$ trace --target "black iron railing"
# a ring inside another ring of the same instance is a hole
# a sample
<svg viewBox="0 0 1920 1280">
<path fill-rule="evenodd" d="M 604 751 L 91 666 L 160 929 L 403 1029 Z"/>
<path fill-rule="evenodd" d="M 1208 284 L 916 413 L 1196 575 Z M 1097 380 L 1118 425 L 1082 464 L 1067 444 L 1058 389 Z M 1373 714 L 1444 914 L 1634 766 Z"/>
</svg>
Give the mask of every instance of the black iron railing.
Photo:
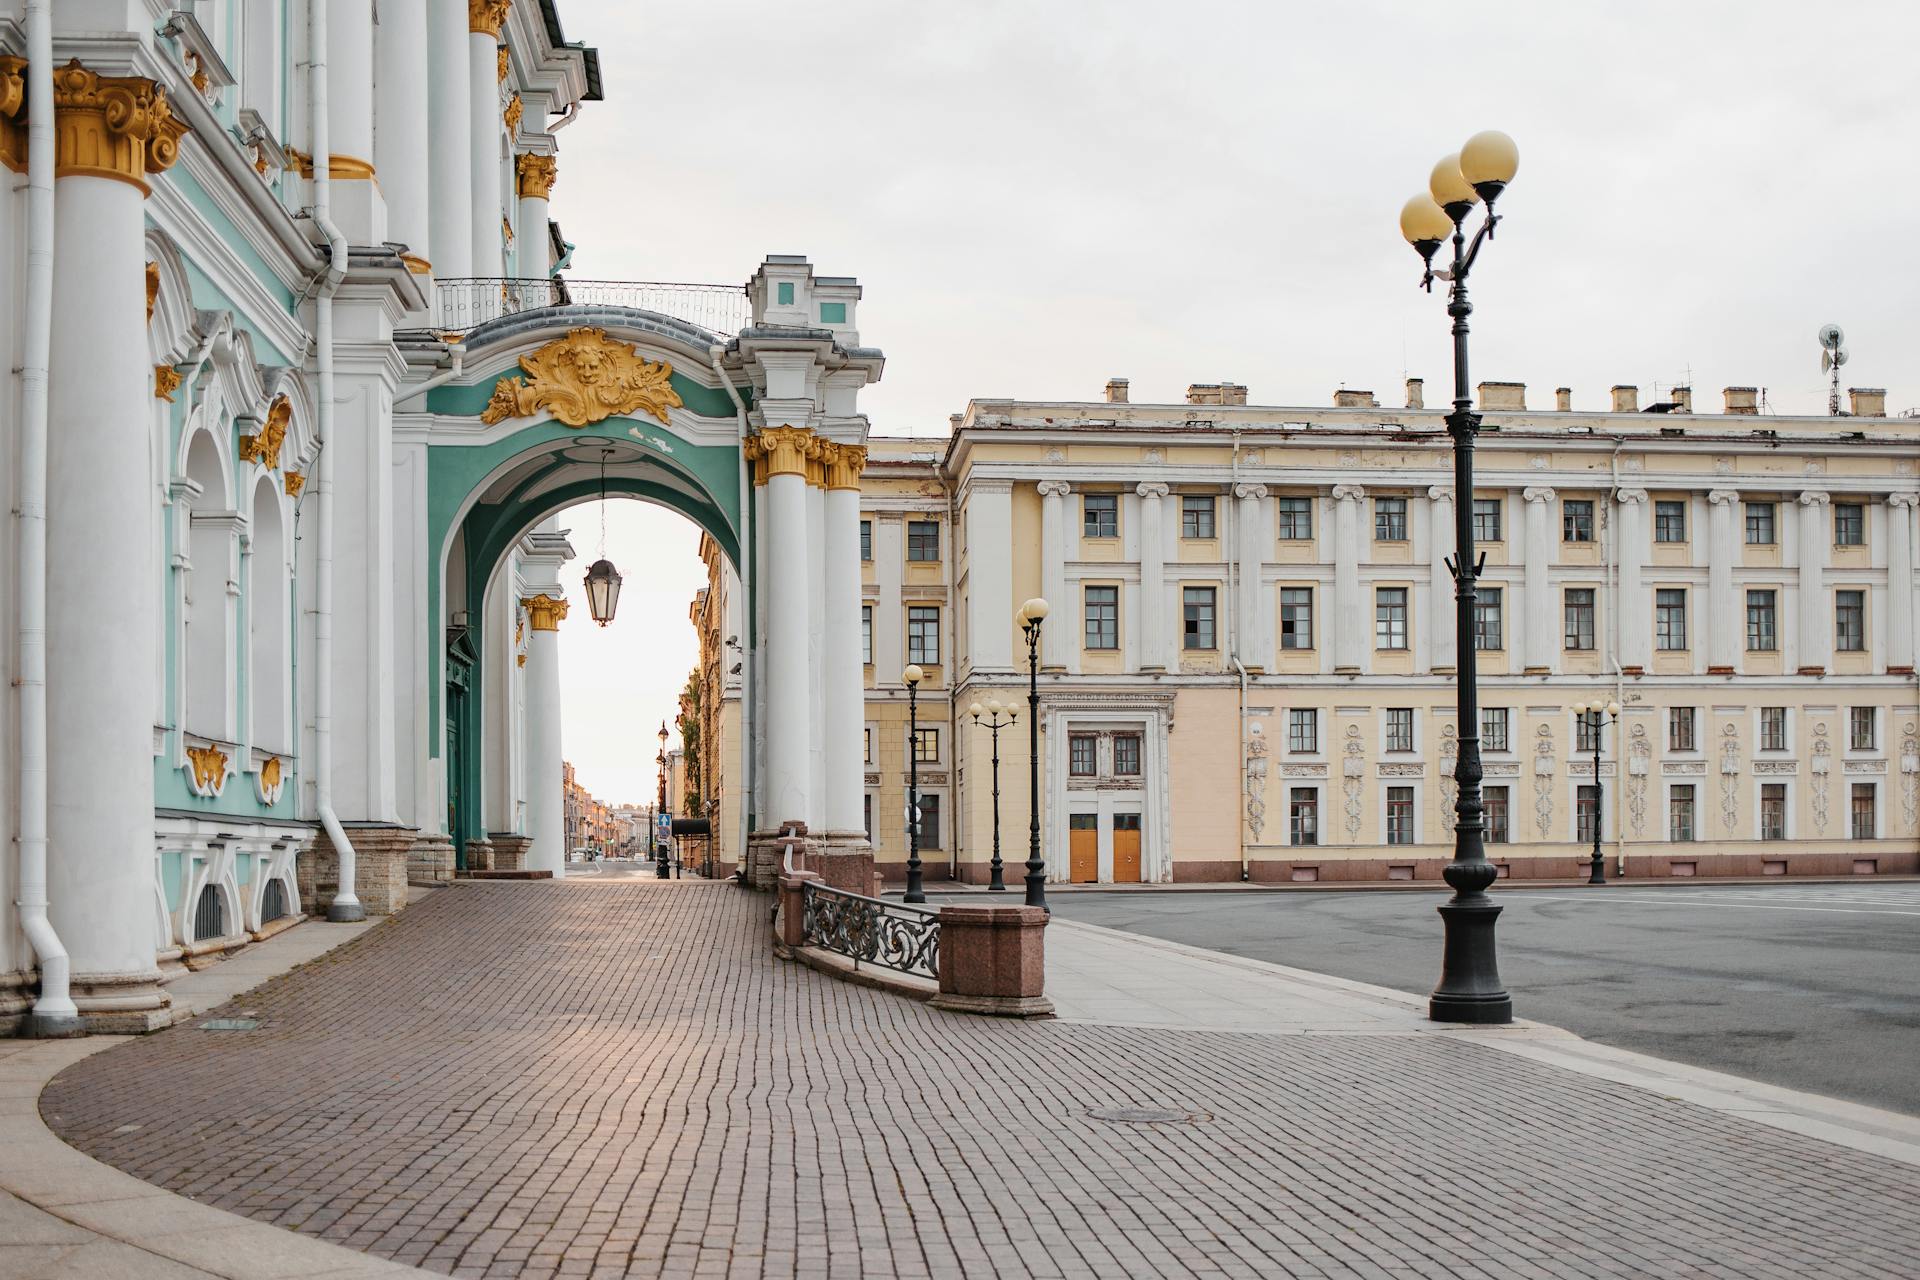
<svg viewBox="0 0 1920 1280">
<path fill-rule="evenodd" d="M 434 327 L 450 331 L 463 331 L 504 316 L 540 308 L 570 306 L 619 306 L 651 311 L 694 324 L 718 336 L 733 336 L 750 321 L 750 303 L 743 286 L 690 283 L 583 280 L 554 278 L 449 278 L 436 281 Z"/>
<path fill-rule="evenodd" d="M 809 880 L 803 888 L 803 932 L 805 944 L 847 956 L 857 965 L 864 963 L 938 980 L 939 913 L 935 910 L 907 906 L 836 889 Z"/>
</svg>

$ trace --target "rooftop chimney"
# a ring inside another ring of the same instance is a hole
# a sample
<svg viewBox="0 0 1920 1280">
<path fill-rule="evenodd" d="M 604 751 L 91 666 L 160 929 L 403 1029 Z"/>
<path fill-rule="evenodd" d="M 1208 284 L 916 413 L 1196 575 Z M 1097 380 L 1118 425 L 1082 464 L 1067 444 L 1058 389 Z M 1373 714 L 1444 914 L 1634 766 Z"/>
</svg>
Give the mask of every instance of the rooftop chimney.
<svg viewBox="0 0 1920 1280">
<path fill-rule="evenodd" d="M 1729 415 L 1757 415 L 1757 388 L 1749 386 L 1729 386 L 1724 389 L 1724 412 Z"/>
<path fill-rule="evenodd" d="M 1691 388 L 1687 386 L 1674 386 L 1670 392 L 1671 400 L 1676 405 L 1675 412 L 1686 414 L 1693 414 L 1693 408 L 1691 393 Z"/>
<path fill-rule="evenodd" d="M 1525 383 L 1482 381 L 1478 386 L 1481 410 L 1525 410 Z"/>
<path fill-rule="evenodd" d="M 950 430 L 957 432 L 961 427 L 964 420 L 964 414 L 960 413 L 949 414 Z"/>
<path fill-rule="evenodd" d="M 1424 409 L 1424 388 L 1423 379 L 1417 378 L 1407 378 L 1406 383 L 1406 408 L 1411 409 Z"/>
<path fill-rule="evenodd" d="M 1340 389 L 1334 393 L 1334 408 L 1377 408 L 1378 404 L 1372 391 Z"/>
<path fill-rule="evenodd" d="M 1186 395 L 1186 402 L 1191 405 L 1222 405 L 1222 389 L 1220 384 L 1189 384 Z"/>
<path fill-rule="evenodd" d="M 1124 378 L 1110 378 L 1105 384 L 1105 399 L 1107 403 L 1125 404 L 1129 402 L 1129 380 Z"/>
<path fill-rule="evenodd" d="M 1561 412 L 1571 412 L 1571 387 L 1563 387 L 1556 388 L 1556 409 Z"/>
<path fill-rule="evenodd" d="M 1612 404 L 1612 413 L 1632 413 L 1638 411 L 1637 396 L 1637 385 L 1617 384 L 1611 388 Z"/>
<path fill-rule="evenodd" d="M 1855 417 L 1886 417 L 1885 402 L 1886 393 L 1884 388 L 1849 388 L 1850 412 Z"/>
<path fill-rule="evenodd" d="M 1245 385 L 1234 383 L 1223 383 L 1221 387 L 1221 404 L 1226 405 L 1243 405 L 1247 403 L 1248 390 Z"/>
</svg>

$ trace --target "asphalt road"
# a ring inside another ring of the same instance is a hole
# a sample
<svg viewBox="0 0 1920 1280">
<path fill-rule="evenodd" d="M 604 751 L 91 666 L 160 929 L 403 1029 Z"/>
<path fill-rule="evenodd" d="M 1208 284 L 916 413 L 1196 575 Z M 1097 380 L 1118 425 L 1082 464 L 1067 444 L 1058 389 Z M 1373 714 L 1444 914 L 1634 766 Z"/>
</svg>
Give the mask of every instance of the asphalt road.
<svg viewBox="0 0 1920 1280">
<path fill-rule="evenodd" d="M 1501 890 L 1500 964 L 1518 1016 L 1564 1027 L 1596 1041 L 1755 1079 L 1920 1115 L 1920 883 Z M 1441 926 L 1434 908 L 1445 892 L 1130 893 L 1051 893 L 1053 910 L 1064 917 L 1426 995 L 1438 978 Z"/>
</svg>

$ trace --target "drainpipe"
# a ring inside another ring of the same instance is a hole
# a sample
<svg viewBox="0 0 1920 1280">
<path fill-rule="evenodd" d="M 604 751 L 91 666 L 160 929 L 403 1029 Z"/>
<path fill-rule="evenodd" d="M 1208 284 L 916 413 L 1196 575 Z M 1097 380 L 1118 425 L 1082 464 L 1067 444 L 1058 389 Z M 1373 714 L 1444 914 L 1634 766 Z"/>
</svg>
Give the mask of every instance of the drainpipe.
<svg viewBox="0 0 1920 1280">
<path fill-rule="evenodd" d="M 464 343 L 453 343 L 448 346 L 453 361 L 450 368 L 408 388 L 395 400 L 394 407 L 397 411 L 402 405 L 424 396 L 432 390 L 462 377 L 465 351 Z"/>
<path fill-rule="evenodd" d="M 1623 667 L 1620 662 L 1620 649 L 1622 634 L 1623 603 L 1620 597 L 1619 538 L 1610 513 L 1608 544 L 1608 576 L 1612 598 L 1612 642 L 1610 658 L 1615 682 L 1614 701 L 1624 708 L 1626 704 Z M 1615 718 L 1616 792 L 1615 837 L 1616 875 L 1625 876 L 1624 830 L 1626 797 L 1625 791 L 1629 760 L 1626 743 L 1623 738 L 1623 722 Z M 1625 442 L 1624 435 L 1615 435 L 1610 464 L 1612 492 L 1617 495 L 1620 486 L 1619 457 Z M 1601 782 L 1596 771 L 1595 785 Z"/>
<path fill-rule="evenodd" d="M 707 353 L 717 378 L 734 405 L 739 443 L 737 472 L 741 504 L 741 537 L 738 569 L 742 585 L 741 628 L 747 640 L 741 647 L 740 743 L 742 784 L 737 809 L 740 837 L 740 858 L 745 862 L 750 834 L 750 810 L 753 794 L 753 698 L 757 649 L 753 642 L 755 615 L 753 596 L 751 488 L 746 465 L 745 446 L 749 433 L 746 405 L 722 367 L 723 347 L 713 344 Z M 724 670 L 720 700 L 724 702 Z"/>
<path fill-rule="evenodd" d="M 315 334 L 319 391 L 318 424 L 321 447 L 316 476 L 315 691 L 314 769 L 317 814 L 338 858 L 339 886 L 326 915 L 330 922 L 351 922 L 365 919 L 366 911 L 356 895 L 357 855 L 332 807 L 332 629 L 333 625 L 332 466 L 335 398 L 332 302 L 346 272 L 348 247 L 344 236 L 330 218 L 330 141 L 328 131 L 327 33 L 326 20 L 327 0 L 309 0 L 309 83 L 310 141 L 313 158 L 313 220 L 327 240 L 328 259 L 315 300 L 316 316 Z"/>
<path fill-rule="evenodd" d="M 22 383 L 22 473 L 20 487 L 20 587 L 18 627 L 20 703 L 19 923 L 38 961 L 41 983 L 28 1022 L 29 1035 L 76 1035 L 82 1028 L 69 986 L 69 955 L 49 920 L 47 812 L 46 601 L 46 506 L 50 344 L 54 241 L 54 145 L 50 0 L 29 0 L 26 8 L 28 119 L 28 243 Z"/>
<path fill-rule="evenodd" d="M 1240 462 L 1240 429 L 1237 422 L 1233 429 L 1231 480 L 1227 501 L 1230 554 L 1227 587 L 1226 627 L 1228 631 L 1229 659 L 1238 676 L 1238 696 L 1240 793 L 1236 807 L 1236 842 L 1240 864 L 1240 881 L 1250 881 L 1250 864 L 1246 838 L 1246 808 L 1247 794 L 1246 755 L 1248 735 L 1247 700 L 1248 674 L 1239 655 L 1235 602 L 1236 588 L 1243 570 L 1238 531 L 1238 469 Z"/>
</svg>

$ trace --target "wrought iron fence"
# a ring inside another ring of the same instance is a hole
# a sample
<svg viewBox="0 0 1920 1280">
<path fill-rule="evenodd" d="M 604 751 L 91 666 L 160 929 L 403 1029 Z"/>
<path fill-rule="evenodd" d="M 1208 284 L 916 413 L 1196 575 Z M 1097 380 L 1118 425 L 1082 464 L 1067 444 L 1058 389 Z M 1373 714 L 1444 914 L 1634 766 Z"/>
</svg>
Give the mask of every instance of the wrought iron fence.
<svg viewBox="0 0 1920 1280">
<path fill-rule="evenodd" d="M 840 890 L 810 881 L 803 887 L 803 929 L 804 943 L 850 957 L 857 967 L 863 962 L 905 973 L 938 980 L 939 915 L 936 910 L 903 905 Z"/>
<path fill-rule="evenodd" d="M 435 327 L 443 330 L 463 331 L 503 316 L 540 308 L 572 306 L 619 306 L 651 311 L 694 324 L 720 337 L 732 336 L 748 324 L 752 310 L 744 286 L 690 283 L 581 280 L 554 278 L 452 278 L 436 281 Z"/>
</svg>

